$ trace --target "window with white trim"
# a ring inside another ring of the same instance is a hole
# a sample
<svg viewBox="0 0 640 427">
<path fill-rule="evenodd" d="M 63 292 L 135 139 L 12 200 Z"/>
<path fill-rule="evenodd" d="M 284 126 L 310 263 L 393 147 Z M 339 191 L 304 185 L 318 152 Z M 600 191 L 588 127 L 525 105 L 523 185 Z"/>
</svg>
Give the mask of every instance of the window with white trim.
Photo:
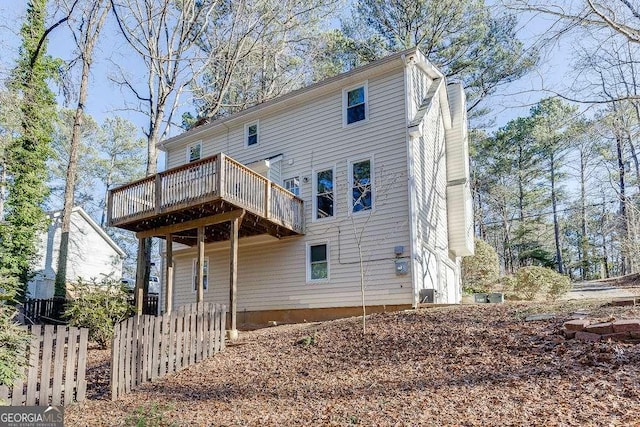
<svg viewBox="0 0 640 427">
<path fill-rule="evenodd" d="M 308 245 L 307 248 L 307 281 L 312 282 L 328 281 L 329 277 L 329 247 L 327 243 L 322 244 Z"/>
<path fill-rule="evenodd" d="M 193 162 L 198 160 L 201 158 L 202 150 L 202 143 L 200 142 L 196 142 L 198 143 L 191 144 L 187 147 L 186 158 L 187 163 Z"/>
<path fill-rule="evenodd" d="M 295 195 L 298 196 L 300 195 L 300 184 L 299 177 L 297 176 L 295 177 L 289 178 L 284 180 L 283 183 L 283 187 Z"/>
<path fill-rule="evenodd" d="M 373 197 L 373 181 L 372 160 L 369 159 L 358 161 L 350 162 L 349 167 L 350 184 L 351 190 L 350 200 L 352 212 L 354 213 L 371 210 L 374 202 Z"/>
<path fill-rule="evenodd" d="M 259 122 L 256 122 L 245 125 L 245 145 L 248 147 L 258 144 L 259 140 Z"/>
<path fill-rule="evenodd" d="M 366 83 L 359 86 L 343 90 L 343 97 L 344 119 L 344 124 L 347 125 L 362 121 L 367 120 L 368 108 L 367 84 Z"/>
<path fill-rule="evenodd" d="M 314 218 L 319 219 L 333 217 L 335 213 L 335 168 L 330 168 L 315 172 L 314 177 Z"/>
<path fill-rule="evenodd" d="M 208 269 L 209 259 L 208 257 L 204 259 L 203 266 L 203 288 L 206 292 L 208 289 Z M 192 264 L 192 288 L 193 292 L 197 292 L 197 260 L 198 259 L 194 258 Z"/>
</svg>

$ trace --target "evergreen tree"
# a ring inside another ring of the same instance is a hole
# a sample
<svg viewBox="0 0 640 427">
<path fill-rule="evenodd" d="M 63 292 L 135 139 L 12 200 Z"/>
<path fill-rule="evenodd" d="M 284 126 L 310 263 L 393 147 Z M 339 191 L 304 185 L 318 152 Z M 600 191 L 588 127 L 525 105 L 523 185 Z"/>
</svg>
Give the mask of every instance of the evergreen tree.
<svg viewBox="0 0 640 427">
<path fill-rule="evenodd" d="M 418 1 L 402 0 L 391 2 L 383 0 L 359 0 L 355 3 L 352 17 L 343 27 L 343 36 L 332 34 L 325 46 L 333 50 L 318 67 L 322 70 L 334 70 L 341 63 L 344 70 L 409 48 L 418 47 L 445 75 L 463 83 L 467 92 L 468 110 L 480 114 L 477 107 L 481 100 L 495 92 L 502 85 L 518 79 L 533 68 L 537 62 L 537 53 L 527 51 L 516 35 L 517 19 L 512 15 L 505 14 L 500 16 L 492 14 L 483 0 L 461 0 L 453 2 L 446 0 L 424 0 Z"/>
<path fill-rule="evenodd" d="M 50 145 L 55 113 L 55 98 L 46 81 L 55 75 L 57 63 L 46 55 L 45 24 L 47 0 L 31 0 L 28 4 L 25 22 L 21 28 L 22 43 L 18 63 L 11 76 L 10 89 L 19 96 L 20 114 L 19 135 L 9 143 L 6 154 L 8 181 L 8 194 L 5 204 L 5 220 L 0 227 L 0 274 L 19 279 L 21 285 L 25 286 L 31 272 L 31 266 L 37 254 L 37 241 L 38 233 L 46 228 L 46 217 L 42 206 L 48 192 L 46 184 L 47 174 L 46 163 L 50 155 Z"/>
<path fill-rule="evenodd" d="M 555 262 L 557 270 L 561 275 L 565 273 L 562 250 L 560 224 L 558 211 L 560 202 L 562 198 L 562 182 L 565 176 L 562 170 L 563 165 L 565 164 L 568 145 L 574 135 L 577 108 L 571 106 L 556 98 L 547 98 L 540 101 L 531 111 L 531 116 L 534 124 L 533 135 L 540 149 L 541 156 L 547 170 L 547 180 L 552 211 L 553 219 L 555 250 Z"/>
</svg>

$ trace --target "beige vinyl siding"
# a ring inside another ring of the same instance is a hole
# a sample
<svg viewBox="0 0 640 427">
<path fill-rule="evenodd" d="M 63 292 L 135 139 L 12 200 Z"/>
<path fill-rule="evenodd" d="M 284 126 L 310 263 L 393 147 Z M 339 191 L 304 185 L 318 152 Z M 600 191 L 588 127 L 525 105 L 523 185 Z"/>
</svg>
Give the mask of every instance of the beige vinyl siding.
<svg viewBox="0 0 640 427">
<path fill-rule="evenodd" d="M 448 188 L 447 195 L 449 237 L 449 247 L 458 256 L 472 255 L 474 250 L 473 229 L 473 212 L 469 176 L 467 121 L 464 93 L 460 85 L 449 85 L 447 89 L 452 113 L 452 128 L 447 131 L 447 145 L 446 154 Z"/>
<path fill-rule="evenodd" d="M 469 179 L 468 146 L 467 126 L 466 125 L 467 119 L 464 94 L 462 87 L 458 84 L 452 84 L 447 86 L 447 90 L 452 116 L 452 124 L 451 129 L 447 130 L 447 147 L 446 151 L 447 161 L 447 181 L 453 181 L 463 179 Z"/>
<path fill-rule="evenodd" d="M 408 102 L 409 112 L 408 110 L 409 117 L 413 118 L 424 101 L 433 82 L 418 66 L 412 66 L 409 70 L 409 74 L 411 77 L 410 86 L 411 84 L 411 96 L 409 96 Z"/>
<path fill-rule="evenodd" d="M 305 284 L 305 243 L 303 239 L 273 241 L 267 244 L 241 244 L 239 250 L 238 277 L 238 312 L 260 310 L 354 306 L 359 305 L 361 295 L 357 264 L 340 264 L 338 258 L 338 247 L 334 236 L 326 236 L 330 243 L 330 282 Z M 366 296 L 368 304 L 407 304 L 411 285 L 408 281 L 403 287 L 395 288 L 388 286 L 388 271 L 393 272 L 393 260 L 377 263 L 369 263 L 366 274 L 367 282 Z M 227 245 L 218 244 L 207 247 L 206 255 L 209 260 L 209 289 L 204 294 L 205 301 L 220 303 L 229 303 L 229 251 Z M 175 294 L 176 306 L 194 302 L 196 295 L 191 289 L 192 261 L 196 255 L 193 250 L 176 255 L 176 277 L 180 283 L 188 280 L 189 286 L 177 286 Z"/>
<path fill-rule="evenodd" d="M 474 250 L 473 227 L 473 211 L 470 184 L 469 181 L 461 184 L 451 185 L 447 188 L 447 203 L 449 210 L 448 221 L 448 225 L 450 232 L 449 240 L 451 249 L 457 256 L 463 256 L 472 255 Z"/>
<path fill-rule="evenodd" d="M 416 251 L 417 285 L 418 289 L 437 289 L 435 302 L 442 303 L 455 303 L 450 297 L 456 293 L 448 289 L 445 262 L 449 256 L 448 243 L 447 216 L 447 169 L 445 139 L 445 128 L 440 111 L 441 105 L 439 97 L 434 95 L 431 106 L 422 123 L 422 136 L 411 139 L 413 184 L 415 189 L 413 205 L 415 213 L 413 230 L 416 235 Z M 455 282 L 450 285 L 455 287 Z"/>
<path fill-rule="evenodd" d="M 396 70 L 379 76 L 368 74 L 367 78 L 355 76 L 341 86 L 302 105 L 272 113 L 265 109 L 260 114 L 260 145 L 244 147 L 244 123 L 236 123 L 209 135 L 197 135 L 203 142 L 203 157 L 222 152 L 245 164 L 282 154 L 281 173 L 283 177 L 300 176 L 300 197 L 305 203 L 306 234 L 302 237 L 251 245 L 252 239 L 240 239 L 238 271 L 238 312 L 240 321 L 242 311 L 294 308 L 356 306 L 360 304 L 358 251 L 354 241 L 353 223 L 359 230 L 366 221 L 363 242 L 367 289 L 367 304 L 411 304 L 413 300 L 411 275 L 395 275 L 394 246 L 404 246 L 406 257 L 410 254 L 406 145 L 406 126 L 403 70 L 400 63 Z M 369 219 L 369 212 L 349 216 L 348 162 L 372 157 L 374 167 L 376 200 Z M 208 245 L 210 289 L 204 296 L 207 301 L 228 302 L 229 242 Z M 335 217 L 316 221 L 312 219 L 312 172 L 335 167 Z M 368 86 L 369 116 L 368 121 L 343 127 L 342 87 L 349 87 L 366 81 Z M 306 244 L 329 243 L 330 280 L 326 283 L 306 283 Z M 191 290 L 191 265 L 194 252 L 190 250 L 176 253 L 176 306 L 195 301 L 195 295 Z M 168 154 L 168 168 L 184 163 L 185 143 L 175 145 Z"/>
</svg>

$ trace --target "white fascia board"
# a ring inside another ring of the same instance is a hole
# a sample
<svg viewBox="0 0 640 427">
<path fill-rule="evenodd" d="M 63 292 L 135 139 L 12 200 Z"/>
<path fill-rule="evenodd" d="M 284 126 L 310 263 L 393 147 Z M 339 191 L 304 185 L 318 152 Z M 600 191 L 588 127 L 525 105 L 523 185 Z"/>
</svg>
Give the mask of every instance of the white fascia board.
<svg viewBox="0 0 640 427">
<path fill-rule="evenodd" d="M 441 105 L 444 125 L 446 130 L 451 129 L 452 125 L 452 119 L 448 97 L 446 89 L 446 78 L 443 73 L 438 70 L 434 65 L 430 63 L 422 53 L 418 51 L 417 54 L 418 57 L 416 63 L 419 68 L 425 72 L 428 76 L 434 80 L 441 77 L 443 83 L 438 88 L 438 94 Z"/>
</svg>

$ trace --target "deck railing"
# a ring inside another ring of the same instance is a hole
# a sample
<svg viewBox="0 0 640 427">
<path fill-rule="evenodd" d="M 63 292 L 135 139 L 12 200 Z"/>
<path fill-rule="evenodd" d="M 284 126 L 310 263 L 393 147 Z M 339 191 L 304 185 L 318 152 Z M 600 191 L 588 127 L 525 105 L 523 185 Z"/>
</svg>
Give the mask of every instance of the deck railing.
<svg viewBox="0 0 640 427">
<path fill-rule="evenodd" d="M 221 153 L 162 172 L 111 190 L 109 194 L 109 224 L 114 226 L 176 211 L 217 199 L 223 199 L 239 207 L 300 233 L 303 233 L 303 202 L 298 197 L 242 164 Z"/>
</svg>

